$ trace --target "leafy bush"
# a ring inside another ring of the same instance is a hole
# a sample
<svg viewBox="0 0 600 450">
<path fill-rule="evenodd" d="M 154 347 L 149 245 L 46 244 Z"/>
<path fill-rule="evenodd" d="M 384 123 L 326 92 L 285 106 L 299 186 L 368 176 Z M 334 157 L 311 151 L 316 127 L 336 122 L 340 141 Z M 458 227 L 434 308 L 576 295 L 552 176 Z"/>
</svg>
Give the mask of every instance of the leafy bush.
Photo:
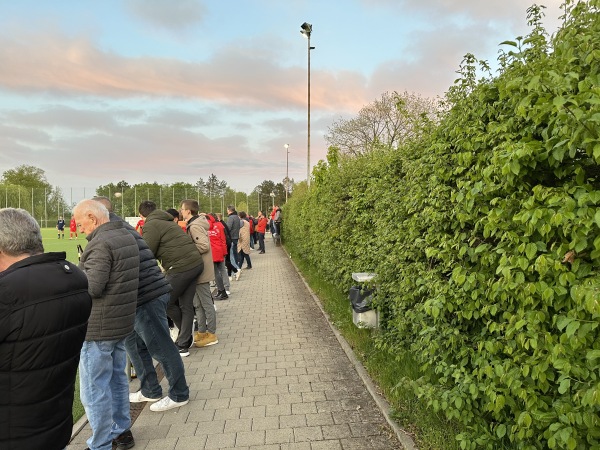
<svg viewBox="0 0 600 450">
<path fill-rule="evenodd" d="M 409 351 L 421 365 L 421 377 L 408 381 L 431 408 L 464 425 L 465 431 L 457 436 L 462 448 L 577 449 L 600 449 L 600 264 L 600 137 L 600 1 L 574 3 L 568 2 L 564 25 L 550 41 L 540 25 L 541 8 L 529 8 L 530 35 L 504 44 L 511 49 L 501 55 L 502 70 L 497 77 L 475 81 L 476 59 L 468 54 L 460 69 L 461 77 L 447 94 L 448 110 L 425 137 L 394 150 L 384 149 L 354 158 L 341 157 L 333 148 L 313 173 L 315 181 L 309 190 L 295 194 L 286 209 L 287 241 L 293 252 L 320 268 L 325 277 L 343 289 L 349 288 L 351 272 L 370 270 L 377 272 L 378 303 L 385 316 L 379 345 L 395 356 Z"/>
</svg>

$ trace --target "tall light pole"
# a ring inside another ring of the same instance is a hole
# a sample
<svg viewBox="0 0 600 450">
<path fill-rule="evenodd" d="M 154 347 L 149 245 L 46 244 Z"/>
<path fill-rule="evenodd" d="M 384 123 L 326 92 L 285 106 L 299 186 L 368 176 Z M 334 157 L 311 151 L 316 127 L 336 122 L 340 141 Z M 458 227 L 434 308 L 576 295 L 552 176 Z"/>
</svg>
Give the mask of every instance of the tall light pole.
<svg viewBox="0 0 600 450">
<path fill-rule="evenodd" d="M 310 46 L 310 39 L 312 31 L 312 25 L 306 22 L 301 25 L 301 34 L 307 38 L 308 44 L 308 103 L 307 138 L 307 185 L 310 186 L 310 51 L 315 48 Z"/>
<path fill-rule="evenodd" d="M 285 144 L 284 146 L 286 150 L 286 169 L 285 190 L 285 200 L 287 204 L 288 199 L 289 179 L 289 144 Z"/>
<path fill-rule="evenodd" d="M 273 192 L 271 192 L 270 195 L 272 199 L 272 204 L 273 206 L 272 205 L 273 209 L 275 205 L 274 206 L 275 193 Z"/>
</svg>

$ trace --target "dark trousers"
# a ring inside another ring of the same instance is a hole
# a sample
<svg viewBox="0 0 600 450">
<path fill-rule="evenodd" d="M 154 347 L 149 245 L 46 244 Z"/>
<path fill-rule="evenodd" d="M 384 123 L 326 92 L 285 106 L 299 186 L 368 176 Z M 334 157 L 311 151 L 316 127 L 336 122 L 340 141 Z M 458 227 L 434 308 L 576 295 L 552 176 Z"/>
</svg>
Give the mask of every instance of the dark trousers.
<svg viewBox="0 0 600 450">
<path fill-rule="evenodd" d="M 193 302 L 196 289 L 196 283 L 197 279 L 203 270 L 203 265 L 199 265 L 189 270 L 178 273 L 171 273 L 167 272 L 166 278 L 173 288 L 167 308 L 167 314 L 173 321 L 179 330 L 179 333 L 176 341 L 177 347 L 184 347 L 189 344 L 192 339 L 192 332 L 194 316 L 195 316 Z"/>
<path fill-rule="evenodd" d="M 259 231 L 258 236 L 259 250 L 263 252 L 265 251 L 265 246 L 264 241 L 265 233 L 260 233 Z"/>
</svg>

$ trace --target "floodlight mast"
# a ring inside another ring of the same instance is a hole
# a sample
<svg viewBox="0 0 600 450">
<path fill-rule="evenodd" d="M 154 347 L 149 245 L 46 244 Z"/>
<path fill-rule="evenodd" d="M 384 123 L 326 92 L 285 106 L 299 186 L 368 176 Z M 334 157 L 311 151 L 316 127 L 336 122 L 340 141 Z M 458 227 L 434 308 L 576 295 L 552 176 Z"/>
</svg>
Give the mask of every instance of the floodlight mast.
<svg viewBox="0 0 600 450">
<path fill-rule="evenodd" d="M 310 51 L 315 48 L 310 46 L 310 39 L 312 31 L 312 24 L 305 22 L 301 26 L 301 34 L 307 38 L 308 44 L 308 71 L 307 69 L 308 77 L 307 114 L 307 186 L 310 186 L 310 71 Z"/>
</svg>

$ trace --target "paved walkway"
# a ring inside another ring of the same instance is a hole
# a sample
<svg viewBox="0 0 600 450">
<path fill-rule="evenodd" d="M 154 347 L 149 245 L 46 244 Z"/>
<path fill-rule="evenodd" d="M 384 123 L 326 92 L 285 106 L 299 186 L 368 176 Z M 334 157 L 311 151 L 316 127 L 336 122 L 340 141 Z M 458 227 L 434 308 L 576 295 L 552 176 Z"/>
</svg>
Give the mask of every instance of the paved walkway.
<svg viewBox="0 0 600 450">
<path fill-rule="evenodd" d="M 147 403 L 132 427 L 136 450 L 234 449 L 271 450 L 362 450 L 369 449 L 386 450 L 414 447 L 401 436 L 403 446 L 355 369 L 352 357 L 348 357 L 312 296 L 282 248 L 274 246 L 268 234 L 266 254 L 251 253 L 253 270 L 243 270 L 239 281 L 232 281 L 230 300 L 216 302 L 218 323 L 217 332 L 219 344 L 202 349 L 192 348 L 190 356 L 184 359 L 187 379 L 190 386 L 190 403 L 184 407 L 162 413 L 151 412 Z M 74 437 L 68 449 L 83 450 L 90 433 L 89 425 L 85 425 Z M 132 380 L 131 391 L 137 390 L 136 380 Z M 166 379 L 161 382 L 166 393 Z"/>
</svg>

